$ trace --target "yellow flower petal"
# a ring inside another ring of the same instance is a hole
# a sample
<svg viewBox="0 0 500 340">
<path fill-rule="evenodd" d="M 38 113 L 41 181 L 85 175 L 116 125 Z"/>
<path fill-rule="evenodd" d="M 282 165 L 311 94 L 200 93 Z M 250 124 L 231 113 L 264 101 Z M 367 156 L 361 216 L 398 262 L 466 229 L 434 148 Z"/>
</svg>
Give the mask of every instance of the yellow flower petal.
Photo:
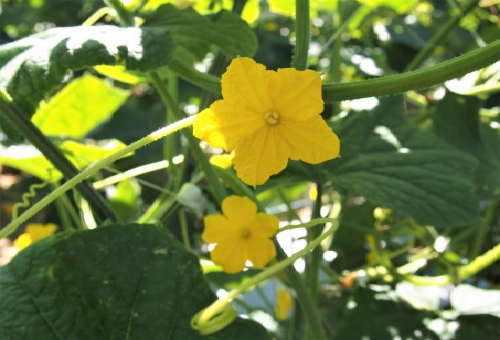
<svg viewBox="0 0 500 340">
<path fill-rule="evenodd" d="M 290 158 L 293 160 L 301 160 L 313 164 L 317 164 L 338 157 L 340 150 L 340 142 L 338 136 L 333 133 L 331 129 L 319 115 L 307 121 L 299 123 L 283 118 L 280 122 L 280 133 L 289 145 L 291 150 L 291 154 Z"/>
<path fill-rule="evenodd" d="M 223 200 L 221 207 L 224 215 L 229 219 L 232 224 L 236 224 L 242 227 L 249 224 L 255 217 L 257 213 L 257 207 L 255 203 L 247 197 L 241 197 L 233 195 Z"/>
<path fill-rule="evenodd" d="M 253 136 L 242 140 L 235 150 L 235 155 L 233 162 L 238 177 L 244 182 L 249 185 L 256 186 L 265 183 L 270 176 L 278 173 L 283 170 L 286 166 L 291 153 L 290 148 L 280 135 L 279 131 L 274 127 L 268 127 L 256 132 Z"/>
<path fill-rule="evenodd" d="M 15 240 L 14 244 L 18 249 L 20 251 L 32 244 L 32 240 L 30 234 L 28 233 L 23 233 Z"/>
<path fill-rule="evenodd" d="M 250 58 L 245 58 L 239 57 L 234 59 L 228 67 L 226 72 L 222 76 L 221 82 L 222 88 L 222 94 L 225 101 L 235 107 L 254 112 L 262 115 L 267 110 L 273 106 L 267 92 L 267 86 L 270 77 L 274 75 L 274 71 L 266 70 L 265 66 L 257 63 Z"/>
<path fill-rule="evenodd" d="M 263 114 L 242 110 L 241 106 L 237 108 L 232 106 L 225 100 L 217 100 L 209 108 L 202 111 L 196 118 L 193 124 L 193 132 L 194 136 L 207 142 L 213 146 L 218 148 L 222 148 L 227 151 L 234 150 L 242 138 L 253 133 L 265 124 Z"/>
<path fill-rule="evenodd" d="M 252 237 L 265 238 L 269 239 L 273 237 L 276 233 L 279 227 L 279 221 L 277 217 L 273 215 L 269 215 L 265 213 L 259 213 L 256 217 L 252 223 L 251 229 Z"/>
<path fill-rule="evenodd" d="M 230 154 L 226 154 L 214 155 L 210 158 L 210 162 L 211 164 L 219 167 L 225 169 L 230 168 L 232 165 L 232 160 L 234 156 L 234 152 Z"/>
<path fill-rule="evenodd" d="M 212 261 L 216 264 L 221 266 L 226 273 L 237 273 L 243 269 L 248 258 L 257 267 L 264 267 L 270 260 L 276 256 L 276 251 L 274 243 L 269 239 L 275 235 L 278 229 L 279 221 L 277 217 L 263 213 L 257 214 L 257 206 L 253 201 L 246 197 L 240 197 L 232 195 L 224 199 L 222 203 L 222 210 L 224 215 L 215 215 L 204 217 L 205 229 L 202 235 L 202 239 L 207 243 L 215 243 L 217 244 L 210 254 Z"/>
<path fill-rule="evenodd" d="M 267 91 L 273 102 L 273 109 L 280 112 L 282 119 L 286 118 L 301 122 L 317 116 L 323 111 L 323 102 L 321 94 L 321 79 L 319 73 L 311 70 L 301 71 L 291 68 L 278 69 L 277 73 L 270 78 Z"/>
<path fill-rule="evenodd" d="M 285 320 L 287 317 L 289 311 L 292 307 L 292 300 L 289 292 L 285 289 L 282 288 L 277 291 L 276 296 L 276 316 L 278 320 Z"/>
<path fill-rule="evenodd" d="M 273 242 L 269 239 L 261 238 L 253 238 L 252 236 L 251 244 L 248 248 L 248 258 L 253 264 L 256 268 L 261 268 L 265 266 L 270 260 L 276 257 L 276 249 Z"/>
<path fill-rule="evenodd" d="M 202 234 L 202 240 L 206 243 L 219 243 L 231 238 L 237 237 L 241 234 L 240 229 L 232 223 L 225 217 L 221 215 L 212 215 L 204 217 L 205 228 Z"/>
<path fill-rule="evenodd" d="M 220 243 L 216 246 L 210 254 L 211 260 L 216 264 L 221 266 L 225 272 L 232 274 L 242 271 L 248 258 L 247 248 L 244 244 L 244 240 L 233 240 Z"/>
<path fill-rule="evenodd" d="M 30 234 L 33 243 L 44 238 L 54 234 L 57 229 L 57 225 L 53 224 L 54 223 L 42 224 L 36 224 L 32 223 L 34 224 L 28 224 L 26 227 L 26 232 Z"/>
</svg>

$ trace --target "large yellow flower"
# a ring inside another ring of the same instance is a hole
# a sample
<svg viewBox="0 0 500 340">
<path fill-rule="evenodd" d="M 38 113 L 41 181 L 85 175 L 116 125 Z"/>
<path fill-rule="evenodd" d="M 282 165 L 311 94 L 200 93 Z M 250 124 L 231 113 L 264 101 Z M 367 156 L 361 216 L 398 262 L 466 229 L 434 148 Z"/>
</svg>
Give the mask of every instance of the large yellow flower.
<svg viewBox="0 0 500 340">
<path fill-rule="evenodd" d="M 255 267 L 259 268 L 263 267 L 272 259 L 276 256 L 276 250 L 274 244 L 270 239 L 276 234 L 279 226 L 279 221 L 276 216 L 270 215 L 263 213 L 257 213 L 257 205 L 247 197 L 229 196 L 222 201 L 222 209 L 223 215 L 212 215 L 204 217 L 205 229 L 202 235 L 203 241 L 210 244 L 217 244 L 210 254 L 212 261 L 216 264 L 221 266 L 226 273 L 236 273 L 241 271 L 245 266 L 246 261 L 250 260 Z"/>
<path fill-rule="evenodd" d="M 222 94 L 224 99 L 216 101 L 208 108 L 198 115 L 194 123 L 194 135 L 216 147 L 235 152 L 233 161 L 238 177 L 248 184 L 254 186 L 262 184 L 271 176 L 285 169 L 289 159 L 301 160 L 314 165 L 339 156 L 340 141 L 320 115 L 324 106 L 321 96 L 321 80 L 319 74 L 313 70 L 299 71 L 292 68 L 280 69 L 276 71 L 266 70 L 265 66 L 257 63 L 251 59 L 239 57 L 233 60 L 222 77 Z"/>
</svg>

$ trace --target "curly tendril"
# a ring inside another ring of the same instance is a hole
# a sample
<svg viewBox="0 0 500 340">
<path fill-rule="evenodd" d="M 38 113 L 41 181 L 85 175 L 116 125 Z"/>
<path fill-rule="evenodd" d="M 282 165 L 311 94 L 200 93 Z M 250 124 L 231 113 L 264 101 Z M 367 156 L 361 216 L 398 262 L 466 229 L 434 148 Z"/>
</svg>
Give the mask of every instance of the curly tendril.
<svg viewBox="0 0 500 340">
<path fill-rule="evenodd" d="M 29 192 L 26 193 L 22 195 L 22 202 L 17 203 L 13 205 L 12 210 L 12 219 L 15 220 L 18 216 L 18 212 L 19 208 L 27 208 L 31 205 L 29 199 L 34 197 L 37 195 L 36 194 L 35 190 L 44 188 L 48 183 L 47 182 L 43 182 L 41 183 L 36 183 L 30 186 L 29 188 Z"/>
</svg>

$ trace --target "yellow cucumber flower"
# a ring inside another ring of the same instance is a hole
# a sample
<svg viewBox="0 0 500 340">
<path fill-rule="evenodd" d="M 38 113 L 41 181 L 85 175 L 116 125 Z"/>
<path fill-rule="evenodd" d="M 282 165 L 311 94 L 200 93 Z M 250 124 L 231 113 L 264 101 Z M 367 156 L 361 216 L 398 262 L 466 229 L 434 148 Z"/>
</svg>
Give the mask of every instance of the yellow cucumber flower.
<svg viewBox="0 0 500 340">
<path fill-rule="evenodd" d="M 289 310 L 292 308 L 293 304 L 291 297 L 287 289 L 285 288 L 279 288 L 277 292 L 276 293 L 276 307 L 275 312 L 277 319 L 281 321 L 286 320 Z"/>
<path fill-rule="evenodd" d="M 276 234 L 279 226 L 279 221 L 277 217 L 263 213 L 257 213 L 257 206 L 253 201 L 246 197 L 240 197 L 232 195 L 224 199 L 222 203 L 222 209 L 223 215 L 211 215 L 204 218 L 205 227 L 202 238 L 205 243 L 212 244 L 217 244 L 210 254 L 211 260 L 216 264 L 221 266 L 225 272 L 233 274 L 242 271 L 247 260 L 251 261 L 255 267 L 260 268 L 264 267 L 268 262 L 276 256 L 276 250 L 274 244 L 270 239 Z"/>
<path fill-rule="evenodd" d="M 20 235 L 15 241 L 15 245 L 18 249 L 20 251 L 37 241 L 54 234 L 57 229 L 57 225 L 51 223 L 45 224 L 41 224 L 31 223 L 26 226 L 26 232 Z"/>
<path fill-rule="evenodd" d="M 340 143 L 337 136 L 320 116 L 323 109 L 323 103 L 321 95 L 321 81 L 319 73 L 311 70 L 301 71 L 291 68 L 280 69 L 276 71 L 266 70 L 265 66 L 257 63 L 249 58 L 238 57 L 231 62 L 221 80 L 223 99 L 214 102 L 209 108 L 202 111 L 194 121 L 194 135 L 215 147 L 230 151 L 234 150 L 235 156 L 232 161 L 238 176 L 246 184 L 254 186 L 265 183 L 268 178 L 286 168 L 289 159 L 302 161 L 313 164 L 317 164 L 338 157 L 340 149 Z"/>
</svg>

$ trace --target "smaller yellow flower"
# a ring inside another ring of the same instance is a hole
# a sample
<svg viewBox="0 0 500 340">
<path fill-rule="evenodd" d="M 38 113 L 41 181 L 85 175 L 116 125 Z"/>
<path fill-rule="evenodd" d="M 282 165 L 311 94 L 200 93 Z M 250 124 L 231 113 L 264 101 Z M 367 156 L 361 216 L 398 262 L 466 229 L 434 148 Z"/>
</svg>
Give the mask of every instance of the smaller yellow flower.
<svg viewBox="0 0 500 340">
<path fill-rule="evenodd" d="M 277 319 L 281 321 L 286 320 L 289 311 L 292 307 L 293 305 L 291 297 L 287 289 L 283 288 L 278 289 L 278 290 L 276 294 L 276 307 L 275 312 Z"/>
<path fill-rule="evenodd" d="M 263 213 L 257 213 L 257 207 L 255 203 L 247 197 L 229 196 L 222 201 L 222 209 L 223 215 L 212 215 L 204 217 L 205 229 L 201 237 L 206 244 L 217 244 L 210 255 L 212 261 L 216 264 L 221 266 L 225 272 L 233 274 L 242 271 L 245 266 L 246 261 L 250 260 L 256 268 L 262 268 L 272 259 L 276 257 L 276 250 L 274 244 L 270 239 L 276 234 L 279 226 L 279 221 L 277 217 Z"/>
<path fill-rule="evenodd" d="M 54 234 L 57 229 L 57 225 L 52 223 L 46 224 L 33 224 L 35 223 L 26 225 L 26 232 L 20 235 L 15 241 L 15 245 L 20 251 L 37 241 Z"/>
</svg>

